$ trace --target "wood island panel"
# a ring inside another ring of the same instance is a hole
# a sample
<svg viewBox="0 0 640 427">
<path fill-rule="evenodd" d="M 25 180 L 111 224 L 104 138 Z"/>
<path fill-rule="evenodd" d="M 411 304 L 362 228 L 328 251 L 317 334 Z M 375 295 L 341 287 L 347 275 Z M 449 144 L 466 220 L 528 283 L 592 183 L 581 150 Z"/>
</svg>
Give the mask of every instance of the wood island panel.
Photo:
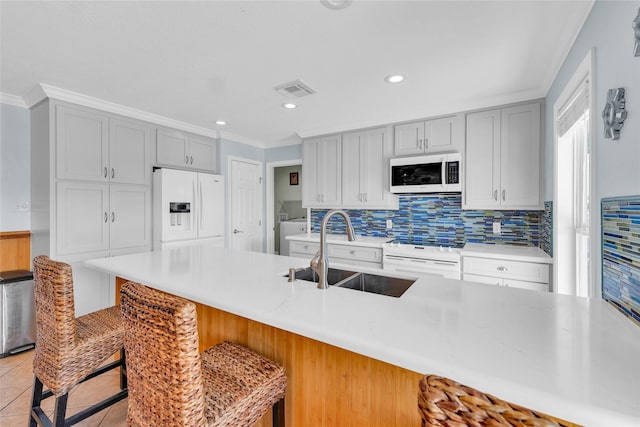
<svg viewBox="0 0 640 427">
<path fill-rule="evenodd" d="M 0 232 L 0 271 L 21 270 L 29 270 L 31 261 L 30 252 L 30 231 L 11 231 L 7 232 Z"/>
<path fill-rule="evenodd" d="M 287 370 L 286 425 L 292 427 L 396 427 L 419 426 L 421 422 L 417 406 L 418 382 L 423 375 L 330 345 L 197 303 L 198 325 L 201 350 L 226 340 L 241 344 L 283 365 Z M 271 417 L 269 413 L 255 425 L 261 427 L 271 426 Z M 119 288 L 126 281 L 117 277 L 116 286 L 116 299 L 119 300 Z"/>
</svg>

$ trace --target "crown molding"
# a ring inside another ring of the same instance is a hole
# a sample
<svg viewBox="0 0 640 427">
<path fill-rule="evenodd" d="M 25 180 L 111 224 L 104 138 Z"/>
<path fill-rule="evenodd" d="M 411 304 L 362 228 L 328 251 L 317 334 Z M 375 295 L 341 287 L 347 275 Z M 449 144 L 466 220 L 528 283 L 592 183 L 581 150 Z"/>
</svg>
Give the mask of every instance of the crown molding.
<svg viewBox="0 0 640 427">
<path fill-rule="evenodd" d="M 136 109 L 119 104 L 63 89 L 42 83 L 38 85 L 24 97 L 26 103 L 29 108 L 47 98 L 63 101 L 133 118 L 172 128 L 181 130 L 208 137 L 219 138 L 219 131 L 194 125 L 159 115 Z"/>
<path fill-rule="evenodd" d="M 244 144 L 263 149 L 272 147 L 267 145 L 264 141 L 260 141 L 240 135 L 225 131 L 219 130 L 219 138 Z"/>
<path fill-rule="evenodd" d="M 11 105 L 18 107 L 27 108 L 27 104 L 25 102 L 22 97 L 15 95 L 0 92 L 0 103 Z"/>
</svg>

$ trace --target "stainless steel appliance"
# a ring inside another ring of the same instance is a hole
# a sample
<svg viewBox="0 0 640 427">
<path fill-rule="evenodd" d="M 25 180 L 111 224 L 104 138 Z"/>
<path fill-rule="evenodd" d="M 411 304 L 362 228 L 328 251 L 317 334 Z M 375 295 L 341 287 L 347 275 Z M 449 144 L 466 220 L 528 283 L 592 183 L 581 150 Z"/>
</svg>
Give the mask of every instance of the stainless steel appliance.
<svg viewBox="0 0 640 427">
<path fill-rule="evenodd" d="M 390 160 L 390 192 L 395 193 L 425 193 L 448 192 L 462 192 L 461 178 L 462 174 L 462 157 L 460 153 L 441 154 L 412 157 L 396 158 Z"/>
<path fill-rule="evenodd" d="M 401 273 L 412 273 L 424 275 L 432 275 L 446 278 L 457 279 L 461 279 L 461 260 L 460 249 L 430 246 L 415 245 L 391 242 L 383 244 L 383 269 Z"/>
<path fill-rule="evenodd" d="M 0 272 L 0 357 L 4 357 L 33 347 L 36 335 L 35 308 L 33 286 L 34 286 L 33 275 L 30 271 L 22 270 Z"/>
</svg>

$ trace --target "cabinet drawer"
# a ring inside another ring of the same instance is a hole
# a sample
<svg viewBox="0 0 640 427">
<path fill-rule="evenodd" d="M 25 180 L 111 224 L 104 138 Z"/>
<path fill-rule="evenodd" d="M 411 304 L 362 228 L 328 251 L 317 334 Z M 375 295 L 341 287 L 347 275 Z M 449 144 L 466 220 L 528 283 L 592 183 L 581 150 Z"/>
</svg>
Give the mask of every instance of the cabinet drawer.
<svg viewBox="0 0 640 427">
<path fill-rule="evenodd" d="M 474 257 L 463 257 L 463 273 L 468 274 L 491 276 L 501 278 L 542 283 L 549 283 L 549 264 L 544 264 L 505 260 Z"/>
<path fill-rule="evenodd" d="M 351 245 L 329 244 L 328 247 L 328 253 L 329 257 L 340 258 L 357 261 L 380 263 L 382 262 L 382 248 L 364 247 L 360 247 Z"/>
<path fill-rule="evenodd" d="M 318 252 L 319 248 L 319 243 L 315 243 L 296 241 L 291 240 L 290 245 L 290 252 L 292 257 L 294 253 L 311 255 L 313 256 Z"/>
</svg>

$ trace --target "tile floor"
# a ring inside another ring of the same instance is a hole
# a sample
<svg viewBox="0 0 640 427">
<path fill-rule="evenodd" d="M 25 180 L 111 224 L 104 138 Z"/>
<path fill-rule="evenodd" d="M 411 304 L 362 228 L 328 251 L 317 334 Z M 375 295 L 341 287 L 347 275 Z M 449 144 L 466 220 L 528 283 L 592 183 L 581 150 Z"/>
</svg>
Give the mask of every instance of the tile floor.
<svg viewBox="0 0 640 427">
<path fill-rule="evenodd" d="M 0 359 L 0 427 L 27 427 L 33 379 L 32 366 L 33 350 Z M 68 402 L 68 413 L 72 414 L 115 393 L 119 390 L 119 371 L 115 369 L 77 386 L 71 391 Z M 127 399 L 123 400 L 75 425 L 86 427 L 115 427 L 126 426 Z M 53 410 L 54 397 L 44 400 L 42 407 L 50 417 Z"/>
</svg>

